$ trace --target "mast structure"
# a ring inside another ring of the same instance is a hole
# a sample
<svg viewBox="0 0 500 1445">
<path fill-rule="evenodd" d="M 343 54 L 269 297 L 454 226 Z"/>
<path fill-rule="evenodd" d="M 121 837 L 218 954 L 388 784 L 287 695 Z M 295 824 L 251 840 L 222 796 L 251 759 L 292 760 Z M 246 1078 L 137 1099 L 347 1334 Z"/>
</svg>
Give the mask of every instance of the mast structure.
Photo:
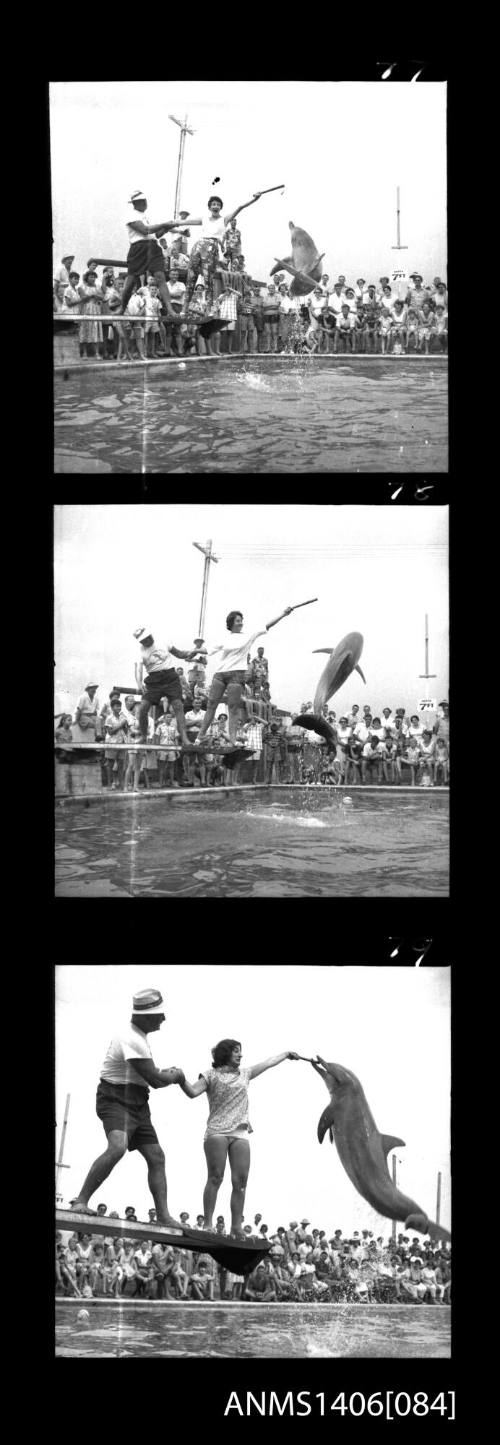
<svg viewBox="0 0 500 1445">
<path fill-rule="evenodd" d="M 219 560 L 212 551 L 212 539 L 208 539 L 204 547 L 194 541 L 192 545 L 202 552 L 204 556 L 204 566 L 201 602 L 198 635 L 202 639 L 204 635 L 204 630 L 208 587 L 210 566 L 212 562 L 218 563 Z"/>
<path fill-rule="evenodd" d="M 400 239 L 400 189 L 398 185 L 397 190 L 397 204 L 396 208 L 397 214 L 397 241 L 396 245 L 391 247 L 391 249 L 399 251 L 408 249 L 407 245 L 402 245 Z"/>
<path fill-rule="evenodd" d="M 179 120 L 176 116 L 169 114 L 169 118 L 180 128 L 180 140 L 174 206 L 174 218 L 177 219 L 180 212 L 180 203 L 182 176 L 185 142 L 186 134 L 194 135 L 195 131 L 188 124 L 188 118 L 186 114 L 183 122 Z"/>
<path fill-rule="evenodd" d="M 58 1157 L 56 1167 L 56 1194 L 59 1194 L 60 1178 L 62 1169 L 71 1167 L 63 1162 L 65 1142 L 71 1095 L 69 1093 L 66 1098 L 65 1110 Z"/>
<path fill-rule="evenodd" d="M 428 615 L 425 613 L 425 670 L 424 674 L 419 674 L 420 678 L 427 680 L 431 678 L 434 678 L 438 675 L 429 673 L 429 640 L 428 619 Z"/>
</svg>

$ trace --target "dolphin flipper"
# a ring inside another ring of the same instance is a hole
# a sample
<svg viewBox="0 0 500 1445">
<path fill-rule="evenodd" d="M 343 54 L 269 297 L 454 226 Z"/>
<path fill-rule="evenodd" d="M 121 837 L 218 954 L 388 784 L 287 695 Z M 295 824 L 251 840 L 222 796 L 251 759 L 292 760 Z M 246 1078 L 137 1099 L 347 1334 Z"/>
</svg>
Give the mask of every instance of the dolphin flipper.
<svg viewBox="0 0 500 1445">
<path fill-rule="evenodd" d="M 381 1141 L 384 1152 L 387 1156 L 390 1151 L 397 1146 L 401 1146 L 405 1147 L 405 1141 L 395 1136 L 390 1136 L 382 1133 L 381 1137 Z"/>
<path fill-rule="evenodd" d="M 357 663 L 355 669 L 358 672 L 362 679 L 366 686 L 366 680 L 364 675 L 359 665 Z"/>
<path fill-rule="evenodd" d="M 329 1130 L 331 1142 L 333 1142 L 333 1132 L 334 1114 L 333 1105 L 329 1104 L 323 1112 L 318 1123 L 318 1130 L 317 1130 L 319 1142 L 322 1143 L 327 1131 Z"/>
<path fill-rule="evenodd" d="M 329 654 L 335 649 L 332 647 L 327 647 L 329 648 L 324 648 L 314 649 L 313 651 L 313 655 L 316 653 L 325 653 Z"/>
<path fill-rule="evenodd" d="M 283 259 L 275 258 L 276 264 L 272 269 L 269 274 L 274 275 L 280 269 L 293 269 L 293 261 L 291 256 Z"/>
</svg>

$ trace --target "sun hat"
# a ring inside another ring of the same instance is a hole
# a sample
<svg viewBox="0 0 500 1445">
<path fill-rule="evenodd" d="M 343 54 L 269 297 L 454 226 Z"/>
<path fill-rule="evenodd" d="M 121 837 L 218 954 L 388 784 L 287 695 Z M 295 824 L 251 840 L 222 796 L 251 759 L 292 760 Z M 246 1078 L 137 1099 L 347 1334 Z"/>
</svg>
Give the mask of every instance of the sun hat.
<svg viewBox="0 0 500 1445">
<path fill-rule="evenodd" d="M 140 990 L 133 995 L 133 1012 L 142 1015 L 165 1014 L 165 1007 L 162 996 L 159 990 L 152 988 Z"/>
<path fill-rule="evenodd" d="M 133 635 L 139 642 L 146 637 L 152 635 L 150 629 L 143 627 L 139 627 L 138 629 L 134 630 Z"/>
<path fill-rule="evenodd" d="M 135 190 L 132 194 L 129 201 L 133 202 L 137 200 L 147 200 L 147 197 L 144 192 L 140 190 Z"/>
</svg>

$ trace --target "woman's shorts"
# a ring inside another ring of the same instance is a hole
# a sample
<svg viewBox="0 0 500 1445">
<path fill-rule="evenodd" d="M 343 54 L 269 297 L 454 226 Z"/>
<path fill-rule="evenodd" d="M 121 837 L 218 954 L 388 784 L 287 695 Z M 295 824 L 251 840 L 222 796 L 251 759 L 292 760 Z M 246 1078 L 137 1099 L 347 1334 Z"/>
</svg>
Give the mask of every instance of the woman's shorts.
<svg viewBox="0 0 500 1445">
<path fill-rule="evenodd" d="M 129 1151 L 141 1149 L 143 1145 L 158 1144 L 159 1140 L 152 1123 L 148 1102 L 149 1090 L 138 1086 L 111 1084 L 102 1079 L 98 1086 L 96 1096 L 96 1112 L 102 1123 L 107 1137 L 112 1130 L 118 1130 L 127 1134 Z"/>
<path fill-rule="evenodd" d="M 248 1127 L 225 1132 L 206 1131 L 204 1138 L 204 1143 L 211 1139 L 224 1140 L 228 1146 L 235 1140 L 247 1140 L 249 1143 L 248 1136 L 249 1132 Z"/>
<path fill-rule="evenodd" d="M 244 686 L 246 673 L 246 669 L 229 672 L 219 672 L 215 673 L 211 684 L 208 702 L 220 701 L 224 691 L 228 684 L 236 683 Z"/>
<path fill-rule="evenodd" d="M 165 259 L 163 251 L 158 242 L 150 238 L 145 239 L 132 244 L 127 255 L 127 270 L 129 275 L 140 276 L 149 272 L 154 275 L 161 271 L 165 275 Z"/>
<path fill-rule="evenodd" d="M 159 703 L 162 697 L 167 697 L 169 701 L 182 700 L 182 690 L 179 676 L 175 669 L 168 669 L 148 674 L 146 679 L 144 699 L 152 703 Z"/>
</svg>

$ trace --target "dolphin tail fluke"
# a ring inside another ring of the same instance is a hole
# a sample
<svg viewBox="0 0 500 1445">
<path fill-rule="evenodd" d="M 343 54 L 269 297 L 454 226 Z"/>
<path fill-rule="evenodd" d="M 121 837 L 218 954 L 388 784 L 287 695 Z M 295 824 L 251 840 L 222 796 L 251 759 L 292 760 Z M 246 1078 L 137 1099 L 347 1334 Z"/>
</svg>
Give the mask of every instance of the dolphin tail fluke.
<svg viewBox="0 0 500 1445">
<path fill-rule="evenodd" d="M 405 1147 L 405 1141 L 395 1136 L 391 1136 L 386 1134 L 381 1134 L 381 1140 L 382 1146 L 386 1157 L 390 1151 L 396 1147 L 400 1146 Z"/>
<path fill-rule="evenodd" d="M 331 1140 L 333 1143 L 333 1130 L 334 1114 L 333 1107 L 330 1103 L 326 1108 L 320 1118 L 317 1131 L 319 1142 L 322 1143 L 327 1131 L 329 1131 Z"/>
<path fill-rule="evenodd" d="M 366 679 L 358 663 L 354 669 L 358 672 L 366 686 Z"/>
</svg>

